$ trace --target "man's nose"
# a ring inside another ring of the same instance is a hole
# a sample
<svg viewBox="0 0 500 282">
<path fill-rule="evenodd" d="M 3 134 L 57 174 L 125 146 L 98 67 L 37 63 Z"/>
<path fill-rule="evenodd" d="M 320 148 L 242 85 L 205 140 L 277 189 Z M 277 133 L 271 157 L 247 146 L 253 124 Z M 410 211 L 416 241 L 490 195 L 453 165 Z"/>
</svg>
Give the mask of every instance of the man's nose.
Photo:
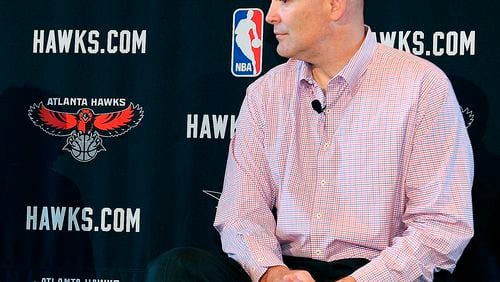
<svg viewBox="0 0 500 282">
<path fill-rule="evenodd" d="M 278 5 L 278 1 L 276 1 L 272 0 L 267 13 L 265 19 L 267 23 L 271 24 L 275 24 L 279 22 L 279 16 L 277 12 Z"/>
</svg>

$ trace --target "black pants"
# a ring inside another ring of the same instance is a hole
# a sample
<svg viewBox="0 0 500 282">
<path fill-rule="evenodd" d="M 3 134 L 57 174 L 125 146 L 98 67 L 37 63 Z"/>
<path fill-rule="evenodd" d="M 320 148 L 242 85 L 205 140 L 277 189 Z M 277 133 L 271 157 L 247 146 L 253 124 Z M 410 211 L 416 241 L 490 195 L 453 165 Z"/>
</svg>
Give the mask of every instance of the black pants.
<svg viewBox="0 0 500 282">
<path fill-rule="evenodd" d="M 146 282 L 164 282 L 168 281 L 177 282 L 192 282 L 196 281 L 213 282 L 242 282 L 251 281 L 248 275 L 238 263 L 232 259 L 225 256 L 214 255 L 204 250 L 193 248 L 175 248 L 159 256 L 156 260 L 152 262 L 148 268 Z M 370 261 L 366 259 L 360 258 L 346 259 L 329 262 L 320 261 L 307 258 L 293 257 L 283 256 L 284 262 L 290 269 L 296 269 L 307 270 L 317 282 L 330 282 L 349 275 Z M 434 282 L 446 282 L 453 281 L 452 276 L 449 272 L 445 271 L 435 272 Z"/>
</svg>

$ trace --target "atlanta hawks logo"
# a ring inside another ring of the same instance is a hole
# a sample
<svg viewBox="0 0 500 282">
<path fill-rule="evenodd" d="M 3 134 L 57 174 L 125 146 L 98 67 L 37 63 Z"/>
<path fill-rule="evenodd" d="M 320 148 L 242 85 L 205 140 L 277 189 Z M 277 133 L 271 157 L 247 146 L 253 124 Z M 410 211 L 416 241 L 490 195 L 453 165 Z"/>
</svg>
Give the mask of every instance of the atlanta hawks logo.
<svg viewBox="0 0 500 282">
<path fill-rule="evenodd" d="M 28 109 L 28 114 L 32 122 L 48 134 L 54 136 L 68 136 L 63 150 L 70 152 L 75 159 L 81 162 L 88 162 L 94 159 L 99 152 L 106 150 L 102 143 L 101 137 L 114 137 L 122 135 L 138 125 L 142 119 L 144 114 L 142 107 L 130 103 L 128 107 L 120 111 L 97 114 L 90 108 L 81 108 L 75 113 L 70 113 L 55 111 L 48 108 L 41 102 L 38 104 L 34 104 Z"/>
</svg>

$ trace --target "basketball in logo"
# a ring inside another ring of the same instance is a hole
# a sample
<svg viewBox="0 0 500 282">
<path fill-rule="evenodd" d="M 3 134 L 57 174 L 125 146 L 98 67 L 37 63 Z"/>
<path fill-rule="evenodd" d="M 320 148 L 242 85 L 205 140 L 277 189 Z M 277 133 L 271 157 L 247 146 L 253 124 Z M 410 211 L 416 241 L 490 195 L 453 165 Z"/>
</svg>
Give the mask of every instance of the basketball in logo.
<svg viewBox="0 0 500 282">
<path fill-rule="evenodd" d="M 69 151 L 73 157 L 77 160 L 81 162 L 88 162 L 94 159 L 99 151 L 106 151 L 102 144 L 102 140 L 95 132 L 91 134 L 84 134 L 81 132 L 77 132 L 71 135 L 67 140 L 67 144 L 63 148 L 63 150 Z"/>
</svg>

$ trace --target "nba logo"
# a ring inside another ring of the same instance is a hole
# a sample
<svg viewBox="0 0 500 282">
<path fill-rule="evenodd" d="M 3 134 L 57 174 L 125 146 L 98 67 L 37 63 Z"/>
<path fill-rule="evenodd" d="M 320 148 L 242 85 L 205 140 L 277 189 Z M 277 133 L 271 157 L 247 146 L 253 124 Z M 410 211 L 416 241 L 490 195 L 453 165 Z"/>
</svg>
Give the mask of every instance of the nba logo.
<svg viewBox="0 0 500 282">
<path fill-rule="evenodd" d="M 254 77 L 259 75 L 262 70 L 262 45 L 263 23 L 263 11 L 257 8 L 247 8 L 243 9 L 237 9 L 233 14 L 232 48 L 231 72 L 234 76 L 241 77 Z"/>
</svg>

